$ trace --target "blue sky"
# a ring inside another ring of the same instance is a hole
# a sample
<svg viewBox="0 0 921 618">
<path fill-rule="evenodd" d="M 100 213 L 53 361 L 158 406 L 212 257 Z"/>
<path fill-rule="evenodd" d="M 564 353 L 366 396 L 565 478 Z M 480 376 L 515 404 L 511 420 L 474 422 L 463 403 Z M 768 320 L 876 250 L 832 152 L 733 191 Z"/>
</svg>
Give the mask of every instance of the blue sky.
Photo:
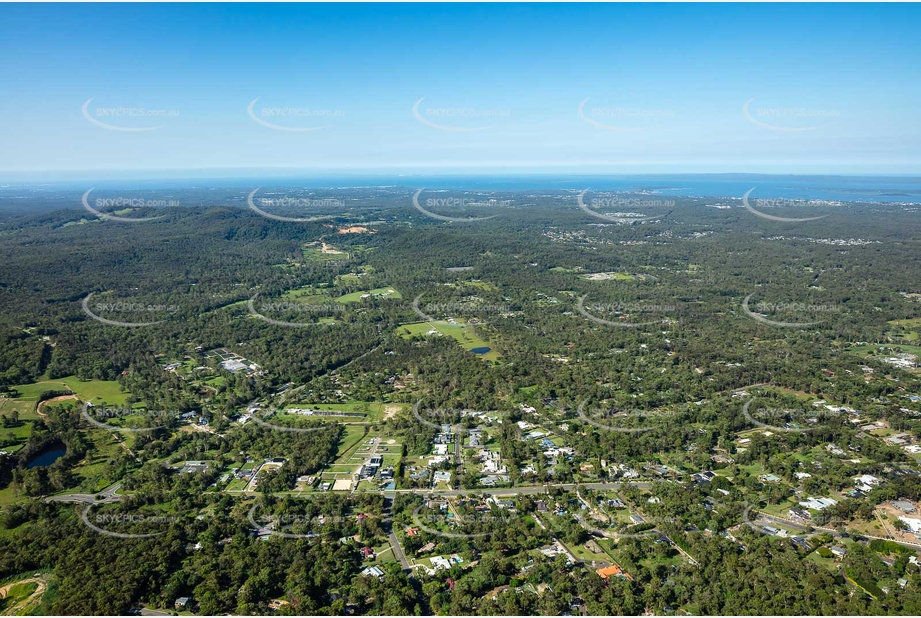
<svg viewBox="0 0 921 618">
<path fill-rule="evenodd" d="M 295 170 L 311 172 L 577 172 L 644 173 L 709 172 L 916 174 L 921 170 L 921 122 L 917 121 L 921 71 L 920 7 L 916 5 L 595 5 L 355 5 L 5 5 L 0 5 L 0 133 L 0 175 L 5 178 L 121 172 L 138 176 L 166 169 L 188 177 L 209 170 Z"/>
</svg>

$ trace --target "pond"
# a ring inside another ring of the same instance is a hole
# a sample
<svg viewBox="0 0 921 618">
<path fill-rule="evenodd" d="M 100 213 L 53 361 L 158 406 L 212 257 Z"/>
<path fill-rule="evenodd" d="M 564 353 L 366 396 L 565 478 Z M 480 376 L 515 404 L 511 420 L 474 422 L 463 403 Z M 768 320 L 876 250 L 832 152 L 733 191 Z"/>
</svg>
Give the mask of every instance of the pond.
<svg viewBox="0 0 921 618">
<path fill-rule="evenodd" d="M 52 449 L 44 451 L 29 461 L 25 466 L 30 469 L 36 467 L 49 466 L 66 454 L 66 448 L 62 447 L 57 447 Z"/>
<path fill-rule="evenodd" d="M 490 352 L 492 348 L 488 347 L 477 347 L 469 350 L 475 354 L 486 354 Z"/>
</svg>

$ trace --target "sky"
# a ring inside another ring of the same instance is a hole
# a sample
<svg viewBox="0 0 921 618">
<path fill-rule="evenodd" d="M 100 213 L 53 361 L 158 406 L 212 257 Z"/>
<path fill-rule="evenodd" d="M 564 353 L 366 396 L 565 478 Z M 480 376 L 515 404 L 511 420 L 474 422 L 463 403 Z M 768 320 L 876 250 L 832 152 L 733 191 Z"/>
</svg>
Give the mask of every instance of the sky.
<svg viewBox="0 0 921 618">
<path fill-rule="evenodd" d="M 919 5 L 632 4 L 289 4 L 79 5 L 0 4 L 0 179 L 93 177 L 108 174 L 202 176 L 266 173 L 711 173 L 920 174 L 921 161 Z"/>
</svg>

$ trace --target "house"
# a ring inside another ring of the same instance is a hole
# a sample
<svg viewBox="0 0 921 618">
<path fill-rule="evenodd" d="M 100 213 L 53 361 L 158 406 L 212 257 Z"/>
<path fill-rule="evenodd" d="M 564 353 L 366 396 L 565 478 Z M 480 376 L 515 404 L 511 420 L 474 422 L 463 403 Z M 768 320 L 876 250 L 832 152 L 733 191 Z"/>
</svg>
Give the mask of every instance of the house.
<svg viewBox="0 0 921 618">
<path fill-rule="evenodd" d="M 192 597 L 180 597 L 175 600 L 174 606 L 176 610 L 184 610 L 188 608 L 192 601 Z"/>
<path fill-rule="evenodd" d="M 866 474 L 857 476 L 853 479 L 855 483 L 858 487 L 863 486 L 875 487 L 881 483 L 881 479 L 871 475 Z"/>
<path fill-rule="evenodd" d="M 811 520 L 811 515 L 806 511 L 797 507 L 794 507 L 788 510 L 788 512 L 790 519 L 802 521 L 807 521 Z"/>
<path fill-rule="evenodd" d="M 642 517 L 636 514 L 630 515 L 630 519 L 633 524 L 640 524 L 644 523 L 644 521 Z"/>
<path fill-rule="evenodd" d="M 378 578 L 383 577 L 384 573 L 379 567 L 375 566 L 371 566 L 366 568 L 361 571 L 361 575 L 368 576 L 372 576 Z"/>
<path fill-rule="evenodd" d="M 910 513 L 915 511 L 915 506 L 912 502 L 905 500 L 891 500 L 891 505 L 897 509 L 905 513 Z"/>
<path fill-rule="evenodd" d="M 364 559 L 372 559 L 376 556 L 373 548 L 365 546 L 366 547 L 361 547 L 359 551 L 360 551 Z"/>
<path fill-rule="evenodd" d="M 417 553 L 427 553 L 434 550 L 436 546 L 434 542 L 429 542 L 418 550 Z"/>
<path fill-rule="evenodd" d="M 596 569 L 596 573 L 601 577 L 606 580 L 611 577 L 618 577 L 632 579 L 630 575 L 624 571 L 617 565 L 612 565 L 607 567 Z"/>
<path fill-rule="evenodd" d="M 761 482 L 766 483 L 773 483 L 780 482 L 781 478 L 773 474 L 763 474 L 758 477 Z"/>
<path fill-rule="evenodd" d="M 418 535 L 419 533 L 419 529 L 414 527 L 413 527 L 405 529 L 405 534 L 410 537 L 413 537 Z"/>
<path fill-rule="evenodd" d="M 844 547 L 835 545 L 829 548 L 833 555 L 839 558 L 843 558 L 846 554 L 846 550 Z"/>
<path fill-rule="evenodd" d="M 272 599 L 268 604 L 269 610 L 276 611 L 280 609 L 285 605 L 289 605 L 290 603 L 283 599 Z"/>
<path fill-rule="evenodd" d="M 831 498 L 818 498 L 810 497 L 805 501 L 800 501 L 799 505 L 808 508 L 821 511 L 829 507 L 836 505 L 837 501 Z"/>
<path fill-rule="evenodd" d="M 451 568 L 451 564 L 448 560 L 441 556 L 435 556 L 429 559 L 434 570 L 448 570 Z"/>
<path fill-rule="evenodd" d="M 917 535 L 921 535 L 921 519 L 905 517 L 906 516 L 899 516 L 899 520 L 904 523 L 913 534 Z"/>
<path fill-rule="evenodd" d="M 715 473 L 711 471 L 706 471 L 697 473 L 691 475 L 691 478 L 695 483 L 700 484 L 709 483 L 712 479 L 716 477 Z"/>
<path fill-rule="evenodd" d="M 207 471 L 208 466 L 207 462 L 201 461 L 188 461 L 180 468 L 181 472 L 191 474 L 198 474 L 203 473 Z"/>
</svg>

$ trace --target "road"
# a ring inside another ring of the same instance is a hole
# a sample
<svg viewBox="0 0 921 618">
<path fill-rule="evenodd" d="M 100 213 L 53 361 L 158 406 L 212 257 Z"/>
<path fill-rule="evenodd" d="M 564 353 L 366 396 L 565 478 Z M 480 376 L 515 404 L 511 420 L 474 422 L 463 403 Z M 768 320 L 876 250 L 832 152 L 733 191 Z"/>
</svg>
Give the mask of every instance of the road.
<svg viewBox="0 0 921 618">
<path fill-rule="evenodd" d="M 547 494 L 551 488 L 561 488 L 567 490 L 572 490 L 578 487 L 585 489 L 602 490 L 616 490 L 628 486 L 636 487 L 642 489 L 649 489 L 653 483 L 644 481 L 631 481 L 616 483 L 586 483 L 582 484 L 566 483 L 519 487 L 503 488 L 486 488 L 441 490 L 423 489 L 397 489 L 388 491 L 386 495 L 412 494 L 430 497 L 455 497 L 461 495 L 511 496 L 516 495 L 534 495 Z M 297 496 L 303 496 L 302 492 L 292 490 L 285 492 L 276 492 L 280 496 L 286 495 Z M 364 493 L 380 493 L 380 490 L 359 490 Z M 241 490 L 223 490 L 228 494 L 240 493 Z"/>
<path fill-rule="evenodd" d="M 521 487 L 501 488 L 484 488 L 441 490 L 407 489 L 396 489 L 394 493 L 422 494 L 428 496 L 434 496 L 455 497 L 459 495 L 479 495 L 502 496 L 537 494 L 546 494 L 553 488 L 559 488 L 571 491 L 577 487 L 596 490 L 616 490 L 628 485 L 642 489 L 647 489 L 651 487 L 651 482 L 623 482 L 621 483 L 587 483 L 583 484 L 565 483 Z"/>
<path fill-rule="evenodd" d="M 116 492 L 121 487 L 121 483 L 117 483 L 96 494 L 69 494 L 52 496 L 45 498 L 44 502 L 64 502 L 94 504 L 102 504 L 124 500 L 126 496 L 117 495 Z"/>
<path fill-rule="evenodd" d="M 21 615 L 22 610 L 26 609 L 33 601 L 40 599 L 45 592 L 47 587 L 44 574 L 39 576 L 32 577 L 10 583 L 0 588 L 0 599 L 4 599 L 12 587 L 21 584 L 35 583 L 37 587 L 30 595 L 16 603 L 8 607 L 4 608 L 4 615 Z"/>
<path fill-rule="evenodd" d="M 788 519 L 776 516 L 760 511 L 755 510 L 761 520 L 763 519 L 791 527 L 806 533 L 810 533 L 810 528 L 814 530 L 829 534 L 835 538 L 842 538 L 842 536 L 834 529 L 817 526 L 807 526 Z M 921 544 L 897 540 L 892 538 L 880 537 L 859 532 L 855 532 L 854 535 L 872 539 L 876 539 L 893 542 L 913 550 L 918 550 Z"/>
<path fill-rule="evenodd" d="M 395 555 L 399 560 L 404 571 L 411 571 L 411 567 L 405 554 L 393 529 L 392 510 L 394 499 L 393 495 L 389 495 L 385 497 L 384 508 L 384 520 L 385 524 L 388 529 L 388 536 Z"/>
<path fill-rule="evenodd" d="M 460 426 L 454 426 L 455 437 L 455 454 L 456 472 L 455 481 L 459 483 L 463 470 L 462 449 L 463 435 Z"/>
</svg>

